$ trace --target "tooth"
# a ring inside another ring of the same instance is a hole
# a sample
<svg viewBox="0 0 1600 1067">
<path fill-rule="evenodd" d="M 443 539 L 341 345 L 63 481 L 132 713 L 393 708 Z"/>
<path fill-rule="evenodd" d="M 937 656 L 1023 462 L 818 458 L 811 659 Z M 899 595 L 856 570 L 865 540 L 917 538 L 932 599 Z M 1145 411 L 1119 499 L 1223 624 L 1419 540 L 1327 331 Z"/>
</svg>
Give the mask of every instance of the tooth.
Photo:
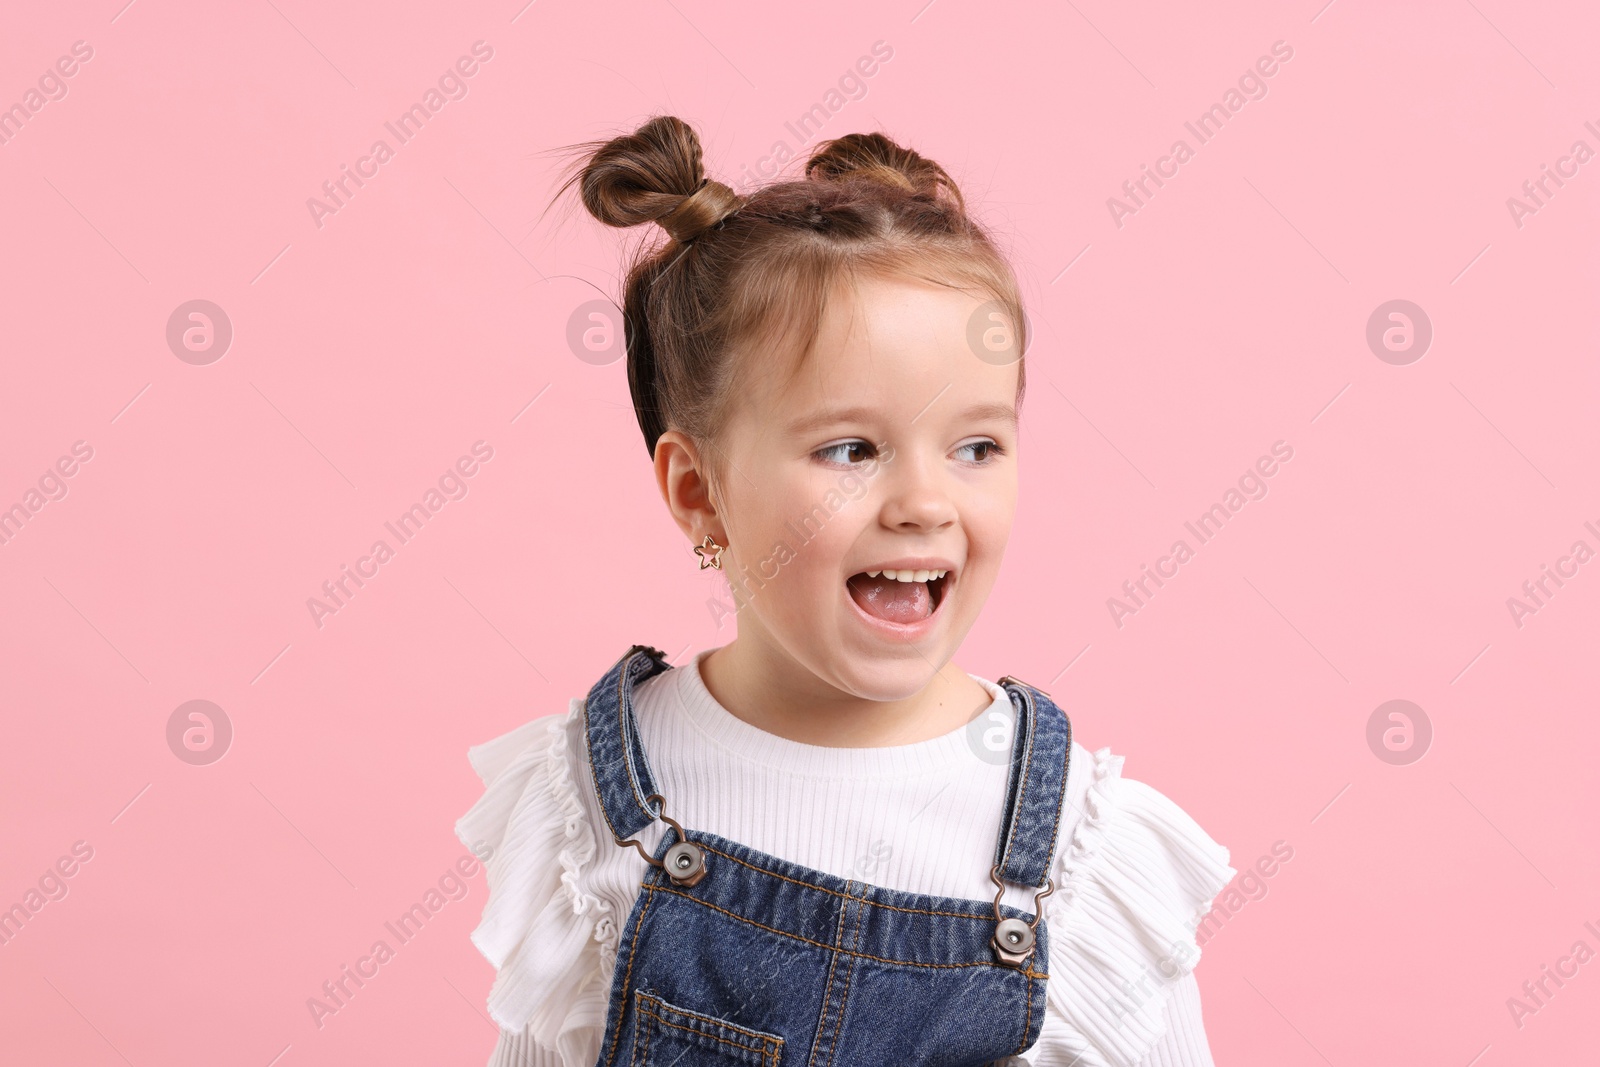
<svg viewBox="0 0 1600 1067">
<path fill-rule="evenodd" d="M 909 571 L 892 570 L 894 571 L 885 571 L 885 575 L 897 581 L 907 581 L 909 577 L 903 577 L 903 575 L 910 575 Z"/>
<path fill-rule="evenodd" d="M 926 582 L 931 573 L 928 569 L 919 569 L 914 572 L 913 582 Z"/>
<path fill-rule="evenodd" d="M 947 572 L 943 570 L 934 570 L 929 572 L 930 579 L 935 580 L 942 579 Z"/>
<path fill-rule="evenodd" d="M 878 577 L 881 572 L 876 570 L 867 572 L 868 576 L 874 578 Z"/>
</svg>

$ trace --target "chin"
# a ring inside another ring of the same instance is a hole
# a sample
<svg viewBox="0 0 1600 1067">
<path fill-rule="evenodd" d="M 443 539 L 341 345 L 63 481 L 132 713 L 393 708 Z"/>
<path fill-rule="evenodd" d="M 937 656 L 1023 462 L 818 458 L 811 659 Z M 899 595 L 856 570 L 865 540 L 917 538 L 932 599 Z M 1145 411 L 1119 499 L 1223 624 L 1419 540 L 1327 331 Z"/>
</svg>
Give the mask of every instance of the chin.
<svg viewBox="0 0 1600 1067">
<path fill-rule="evenodd" d="M 838 650 L 832 672 L 838 687 L 859 697 L 879 701 L 891 701 L 907 699 L 923 691 L 953 655 L 953 648 L 947 651 L 937 648 L 904 646 L 897 650 L 858 646 Z"/>
</svg>

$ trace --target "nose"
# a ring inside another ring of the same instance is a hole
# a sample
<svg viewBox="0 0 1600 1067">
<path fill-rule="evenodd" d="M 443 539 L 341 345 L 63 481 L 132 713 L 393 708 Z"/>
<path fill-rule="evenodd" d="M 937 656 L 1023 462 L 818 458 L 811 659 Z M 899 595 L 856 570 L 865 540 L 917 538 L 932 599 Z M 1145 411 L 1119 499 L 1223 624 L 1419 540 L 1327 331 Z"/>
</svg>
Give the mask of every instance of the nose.
<svg viewBox="0 0 1600 1067">
<path fill-rule="evenodd" d="M 889 490 L 880 513 L 880 521 L 886 527 L 901 532 L 931 532 L 954 524 L 958 517 L 957 509 L 943 482 L 943 472 L 936 463 L 919 457 L 913 458 L 906 449 L 896 456 L 890 466 L 900 465 L 898 470 L 891 470 Z"/>
</svg>

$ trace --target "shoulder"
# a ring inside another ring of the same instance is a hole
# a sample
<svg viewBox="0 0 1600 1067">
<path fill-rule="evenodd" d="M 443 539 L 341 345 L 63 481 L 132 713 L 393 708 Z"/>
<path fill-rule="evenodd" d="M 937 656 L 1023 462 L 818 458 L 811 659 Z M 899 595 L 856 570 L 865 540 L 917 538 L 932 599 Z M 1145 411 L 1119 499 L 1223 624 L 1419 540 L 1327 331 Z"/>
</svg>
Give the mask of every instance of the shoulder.
<svg viewBox="0 0 1600 1067">
<path fill-rule="evenodd" d="M 1200 959 L 1195 930 L 1216 896 L 1234 876 L 1228 849 L 1214 841 L 1186 811 L 1151 785 L 1122 775 L 1124 758 L 1105 748 L 1092 751 L 1072 742 L 1060 839 L 1054 866 L 1056 889 L 1043 905 L 1049 938 L 1048 1015 L 1039 1040 L 1031 1051 L 1047 1062 L 1074 1062 L 1086 1067 L 1140 1064 L 1162 1038 L 1170 1022 L 1168 1004 Z"/>
<path fill-rule="evenodd" d="M 488 998 L 489 1013 L 504 1030 L 527 1035 L 545 1049 L 570 1047 L 574 1020 L 585 1018 L 605 995 L 600 986 L 601 964 L 618 937 L 612 906 L 591 890 L 590 882 L 603 836 L 583 745 L 583 698 L 572 698 L 566 713 L 537 718 L 468 750 L 468 759 L 485 786 L 483 793 L 454 826 L 460 840 L 480 855 L 487 853 L 488 898 L 471 940 L 498 972 Z"/>
</svg>

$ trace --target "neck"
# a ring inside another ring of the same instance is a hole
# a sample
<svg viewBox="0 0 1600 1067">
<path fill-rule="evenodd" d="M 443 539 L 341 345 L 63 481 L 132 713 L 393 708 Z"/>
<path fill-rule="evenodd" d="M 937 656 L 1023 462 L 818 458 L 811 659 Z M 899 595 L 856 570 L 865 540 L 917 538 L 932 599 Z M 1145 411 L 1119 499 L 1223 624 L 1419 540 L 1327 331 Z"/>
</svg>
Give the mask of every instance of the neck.
<svg viewBox="0 0 1600 1067">
<path fill-rule="evenodd" d="M 938 670 L 922 690 L 903 699 L 883 701 L 856 696 L 833 686 L 779 650 L 770 649 L 748 639 L 736 639 L 701 659 L 699 668 L 703 682 L 715 700 L 737 718 L 761 730 L 795 742 L 828 747 L 879 747 L 912 744 L 942 736 L 971 721 L 992 702 L 991 693 L 951 661 Z"/>
</svg>

